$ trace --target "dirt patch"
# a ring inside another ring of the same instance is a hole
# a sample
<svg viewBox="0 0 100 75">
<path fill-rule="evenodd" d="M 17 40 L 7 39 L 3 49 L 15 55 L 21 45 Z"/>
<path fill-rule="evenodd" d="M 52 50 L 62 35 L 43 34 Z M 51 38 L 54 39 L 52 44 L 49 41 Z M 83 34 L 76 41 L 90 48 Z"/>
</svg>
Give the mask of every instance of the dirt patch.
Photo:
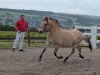
<svg viewBox="0 0 100 75">
<path fill-rule="evenodd" d="M 38 48 L 32 47 L 34 48 L 29 48 L 25 49 L 25 51 L 24 52 L 20 52 L 17 50 L 14 52 L 13 52 L 10 50 L 6 50 L 0 49 L 0 75 L 100 75 L 100 49 L 97 49 L 92 52 L 92 53 L 86 48 L 82 48 L 82 54 L 85 58 L 84 60 L 80 58 L 79 58 L 78 54 L 78 50 L 76 50 L 76 52 L 70 57 L 66 63 L 63 62 L 63 59 L 59 59 L 59 60 L 53 55 L 54 49 L 52 48 L 48 48 L 46 52 L 44 53 L 43 58 L 41 62 L 38 62 L 38 58 L 41 52 L 42 52 L 42 48 Z M 64 57 L 64 58 L 70 53 L 71 49 L 72 48 L 61 48 L 60 50 L 59 48 L 58 55 L 63 55 Z"/>
</svg>

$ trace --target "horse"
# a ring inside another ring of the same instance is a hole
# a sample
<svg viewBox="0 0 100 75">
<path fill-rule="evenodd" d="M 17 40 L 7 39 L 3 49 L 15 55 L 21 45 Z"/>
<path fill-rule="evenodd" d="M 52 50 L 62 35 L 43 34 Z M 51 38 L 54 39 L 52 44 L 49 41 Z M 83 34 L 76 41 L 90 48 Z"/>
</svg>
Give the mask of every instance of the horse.
<svg viewBox="0 0 100 75">
<path fill-rule="evenodd" d="M 47 48 L 51 43 L 52 45 L 55 49 L 54 51 L 54 55 L 59 59 L 62 59 L 63 57 L 64 56 L 59 56 L 58 57 L 57 52 L 59 48 L 71 46 L 72 47 L 72 51 L 71 52 L 63 61 L 64 62 L 66 62 L 70 56 L 74 53 L 76 48 L 78 49 L 79 53 L 79 57 L 83 59 L 84 59 L 84 57 L 81 53 L 81 48 L 80 41 L 81 43 L 84 39 L 88 44 L 91 52 L 92 52 L 92 45 L 89 37 L 87 37 L 80 32 L 79 30 L 75 29 L 71 29 L 67 30 L 60 28 L 60 27 L 59 23 L 56 19 L 47 17 L 43 17 L 39 30 L 39 32 L 43 32 L 47 31 L 48 32 L 47 35 L 48 33 L 47 37 L 45 47 L 44 47 L 42 52 L 40 56 L 39 57 L 38 61 L 41 61 L 42 59 L 42 57 L 44 53 L 47 49 Z"/>
</svg>

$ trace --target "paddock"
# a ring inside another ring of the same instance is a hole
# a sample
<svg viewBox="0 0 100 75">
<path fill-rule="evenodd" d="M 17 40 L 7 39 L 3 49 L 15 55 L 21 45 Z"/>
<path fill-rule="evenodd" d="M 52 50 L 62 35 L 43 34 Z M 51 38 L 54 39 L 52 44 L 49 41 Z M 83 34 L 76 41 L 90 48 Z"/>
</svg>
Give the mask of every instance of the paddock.
<svg viewBox="0 0 100 75">
<path fill-rule="evenodd" d="M 0 75 L 100 75 L 100 49 L 96 49 L 91 53 L 89 49 L 87 48 L 82 48 L 82 53 L 85 58 L 84 60 L 80 58 L 79 58 L 78 54 L 78 50 L 76 50 L 74 54 L 70 57 L 66 63 L 63 62 L 63 59 L 58 59 L 53 55 L 54 49 L 52 48 L 48 48 L 46 52 L 44 53 L 43 58 L 41 62 L 38 61 L 39 56 L 42 51 L 42 48 L 32 47 L 30 48 L 25 48 L 25 51 L 24 52 L 20 52 L 17 50 L 14 52 L 13 52 L 9 49 L 0 49 Z M 65 58 L 70 52 L 71 48 L 60 48 L 58 52 L 58 55 L 63 55 Z"/>
</svg>

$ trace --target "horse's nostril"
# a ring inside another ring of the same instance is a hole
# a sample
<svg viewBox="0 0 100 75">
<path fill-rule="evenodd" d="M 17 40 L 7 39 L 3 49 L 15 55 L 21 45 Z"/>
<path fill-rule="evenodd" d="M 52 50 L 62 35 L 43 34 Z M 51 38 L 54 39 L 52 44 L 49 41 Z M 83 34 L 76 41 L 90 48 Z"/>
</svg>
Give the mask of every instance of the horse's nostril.
<svg viewBox="0 0 100 75">
<path fill-rule="evenodd" d="M 38 32 L 41 34 L 44 32 L 40 31 Z"/>
<path fill-rule="evenodd" d="M 41 33 L 42 33 L 41 29 L 39 27 L 38 32 Z"/>
</svg>

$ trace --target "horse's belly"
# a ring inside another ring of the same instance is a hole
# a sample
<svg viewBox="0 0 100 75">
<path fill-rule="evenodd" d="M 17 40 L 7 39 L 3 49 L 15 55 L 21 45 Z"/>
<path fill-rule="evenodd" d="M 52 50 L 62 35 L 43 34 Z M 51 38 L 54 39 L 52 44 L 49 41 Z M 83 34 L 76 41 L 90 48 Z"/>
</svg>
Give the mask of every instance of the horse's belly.
<svg viewBox="0 0 100 75">
<path fill-rule="evenodd" d="M 70 47 L 74 44 L 64 44 L 60 47 Z"/>
</svg>

